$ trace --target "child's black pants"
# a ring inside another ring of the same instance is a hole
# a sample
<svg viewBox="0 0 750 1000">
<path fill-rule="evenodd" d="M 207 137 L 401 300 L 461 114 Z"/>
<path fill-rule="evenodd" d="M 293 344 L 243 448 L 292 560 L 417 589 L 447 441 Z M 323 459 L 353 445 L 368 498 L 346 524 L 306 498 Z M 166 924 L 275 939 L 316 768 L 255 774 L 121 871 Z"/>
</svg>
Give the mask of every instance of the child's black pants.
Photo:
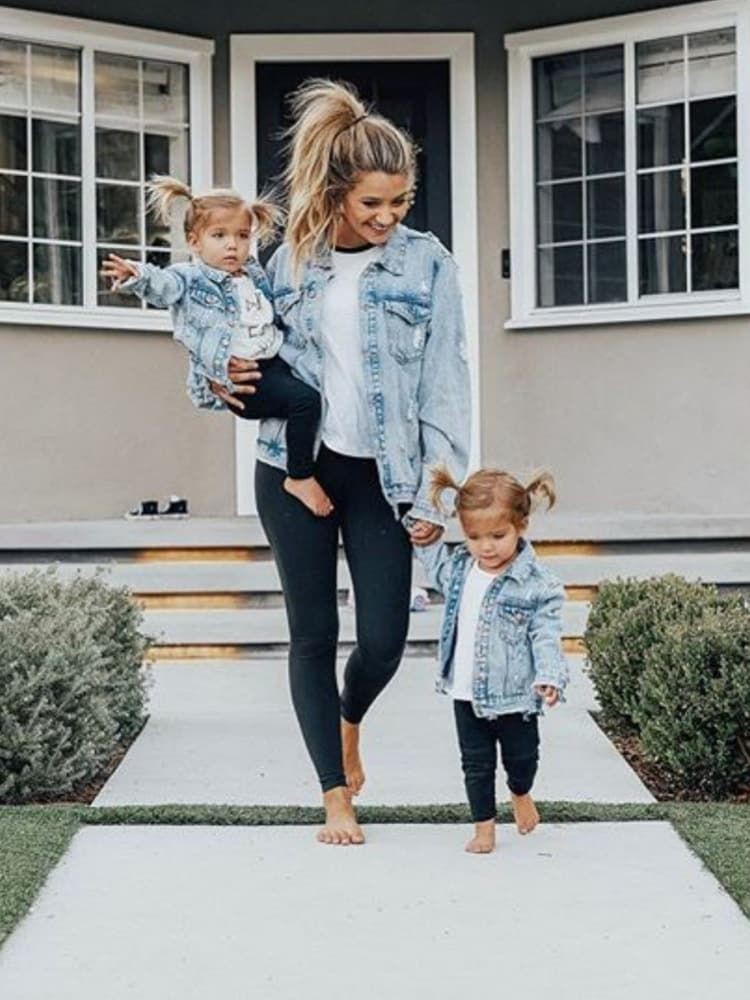
<svg viewBox="0 0 750 1000">
<path fill-rule="evenodd" d="M 469 701 L 454 700 L 454 712 L 466 790 L 473 821 L 479 823 L 496 817 L 495 783 L 497 762 L 497 744 L 499 743 L 502 763 L 510 791 L 517 795 L 527 794 L 531 789 L 538 765 L 539 737 L 537 716 L 518 713 L 501 715 L 494 719 L 477 718 Z"/>
</svg>

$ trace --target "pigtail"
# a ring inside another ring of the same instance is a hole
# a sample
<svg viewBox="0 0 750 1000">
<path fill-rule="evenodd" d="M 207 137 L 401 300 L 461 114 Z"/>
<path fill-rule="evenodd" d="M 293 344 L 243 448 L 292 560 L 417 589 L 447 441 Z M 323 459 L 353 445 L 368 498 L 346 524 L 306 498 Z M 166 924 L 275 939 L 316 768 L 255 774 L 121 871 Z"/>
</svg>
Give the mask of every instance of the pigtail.
<svg viewBox="0 0 750 1000">
<path fill-rule="evenodd" d="M 261 247 L 273 241 L 274 237 L 284 218 L 284 214 L 281 208 L 269 200 L 263 199 L 253 203 L 248 206 L 251 215 L 253 236 Z"/>
<path fill-rule="evenodd" d="M 181 181 L 176 178 L 166 175 L 153 175 L 146 185 L 146 206 L 148 211 L 153 213 L 160 222 L 167 224 L 171 221 L 171 210 L 174 203 L 179 199 L 186 199 L 189 206 L 193 200 L 193 195 L 191 189 Z"/>
<path fill-rule="evenodd" d="M 453 491 L 458 496 L 460 493 L 461 487 L 455 480 L 448 469 L 445 465 L 440 465 L 431 469 L 430 474 L 430 483 L 428 493 L 429 500 L 433 507 L 443 516 L 448 516 L 448 512 L 442 502 L 442 496 L 445 491 L 449 489 Z"/>
<path fill-rule="evenodd" d="M 554 479 L 550 473 L 546 471 L 539 471 L 525 487 L 525 492 L 529 502 L 529 511 L 533 510 L 537 508 L 543 500 L 546 500 L 548 510 L 554 506 L 556 499 L 555 483 Z"/>
</svg>

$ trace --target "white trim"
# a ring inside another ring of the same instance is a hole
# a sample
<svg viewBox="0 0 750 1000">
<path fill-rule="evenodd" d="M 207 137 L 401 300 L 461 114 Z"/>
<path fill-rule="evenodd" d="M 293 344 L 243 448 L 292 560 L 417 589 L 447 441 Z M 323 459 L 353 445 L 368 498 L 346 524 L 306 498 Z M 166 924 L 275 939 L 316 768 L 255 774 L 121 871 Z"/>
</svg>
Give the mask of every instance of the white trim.
<svg viewBox="0 0 750 1000">
<path fill-rule="evenodd" d="M 230 39 L 231 65 L 231 137 L 233 186 L 251 196 L 257 193 L 256 108 L 255 66 L 262 62 L 446 59 L 450 67 L 450 112 L 453 252 L 459 265 L 465 304 L 466 325 L 472 386 L 472 439 L 470 463 L 477 466 L 481 457 L 479 379 L 480 346 L 479 341 L 476 112 L 475 105 L 474 33 L 437 33 L 407 33 L 232 35 Z M 252 423 L 236 418 L 235 423 L 237 513 L 242 515 L 255 513 L 253 470 L 255 459 L 255 436 Z"/>
<path fill-rule="evenodd" d="M 212 129 L 212 59 L 215 42 L 197 37 L 129 27 L 121 24 L 54 15 L 0 6 L 0 36 L 30 43 L 73 47 L 81 52 L 81 111 L 78 117 L 81 124 L 82 239 L 83 251 L 83 306 L 0 303 L 0 324 L 56 326 L 106 329 L 157 330 L 171 329 L 168 314 L 145 309 L 100 307 L 96 305 L 96 251 L 94 116 L 93 65 L 95 51 L 144 59 L 177 62 L 187 66 L 189 71 L 190 159 L 192 184 L 197 188 L 209 188 L 212 183 L 213 134 Z M 31 244 L 39 242 L 28 235 L 19 241 Z M 55 116 L 67 120 L 76 117 L 55 112 Z"/>
<path fill-rule="evenodd" d="M 750 193 L 745 189 L 750 181 L 750 138 L 743 126 L 750 101 L 750 5 L 742 0 L 708 0 L 704 2 L 505 35 L 504 42 L 508 55 L 508 139 L 511 263 L 511 317 L 504 323 L 507 330 L 750 314 Z M 640 41 L 721 28 L 736 27 L 738 180 L 739 290 L 638 298 L 637 247 L 636 193 L 635 138 L 634 45 Z M 535 117 L 533 107 L 532 60 L 541 56 L 617 44 L 624 45 L 625 69 L 625 133 L 626 232 L 629 302 L 606 305 L 585 305 L 561 308 L 537 307 L 536 274 Z"/>
</svg>

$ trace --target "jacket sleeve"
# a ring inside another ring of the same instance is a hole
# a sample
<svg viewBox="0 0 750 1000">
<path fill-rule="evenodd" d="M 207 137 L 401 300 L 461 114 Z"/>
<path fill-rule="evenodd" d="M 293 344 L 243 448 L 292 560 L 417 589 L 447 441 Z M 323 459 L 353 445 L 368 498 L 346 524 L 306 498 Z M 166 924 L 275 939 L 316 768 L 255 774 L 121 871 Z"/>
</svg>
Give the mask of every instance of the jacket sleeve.
<svg viewBox="0 0 750 1000">
<path fill-rule="evenodd" d="M 467 472 L 470 440 L 470 384 L 463 310 L 456 264 L 451 256 L 444 253 L 438 264 L 433 285 L 431 319 L 425 346 L 422 371 L 417 396 L 419 428 L 422 452 L 420 477 L 416 497 L 406 518 L 426 520 L 441 525 L 445 525 L 445 517 L 433 507 L 428 498 L 431 468 L 437 464 L 445 464 L 459 483 Z"/>
<path fill-rule="evenodd" d="M 449 588 L 452 571 L 452 549 L 442 540 L 427 546 L 415 546 L 416 555 L 423 567 L 430 585 L 446 596 Z"/>
<path fill-rule="evenodd" d="M 187 394 L 197 408 L 219 411 L 228 409 L 227 404 L 211 391 L 208 379 L 205 375 L 198 359 L 193 353 L 189 351 L 189 368 L 186 382 Z"/>
<path fill-rule="evenodd" d="M 139 273 L 137 277 L 132 277 L 117 286 L 116 290 L 133 294 L 155 307 L 164 308 L 176 305 L 186 294 L 187 286 L 184 276 L 178 268 L 174 267 L 161 268 L 148 263 L 136 263 Z"/>
<path fill-rule="evenodd" d="M 567 662 L 562 649 L 562 613 L 565 596 L 563 585 L 559 581 L 555 581 L 537 605 L 533 613 L 529 631 L 535 675 L 534 685 L 550 685 L 562 691 L 567 684 L 569 677 Z"/>
</svg>

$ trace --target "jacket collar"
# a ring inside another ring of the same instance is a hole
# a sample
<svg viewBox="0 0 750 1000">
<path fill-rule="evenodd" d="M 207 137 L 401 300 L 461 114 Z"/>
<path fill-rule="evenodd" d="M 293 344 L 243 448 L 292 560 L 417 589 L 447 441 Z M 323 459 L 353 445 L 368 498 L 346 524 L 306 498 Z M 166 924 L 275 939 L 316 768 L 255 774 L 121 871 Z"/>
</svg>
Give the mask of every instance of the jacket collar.
<svg viewBox="0 0 750 1000">
<path fill-rule="evenodd" d="M 377 265 L 397 275 L 402 274 L 405 268 L 405 256 L 408 243 L 406 226 L 398 224 L 385 243 L 383 254 L 377 262 Z M 332 255 L 330 246 L 323 246 L 314 255 L 311 262 L 312 266 L 328 270 L 332 267 Z"/>
<path fill-rule="evenodd" d="M 204 262 L 197 256 L 194 260 L 196 265 L 205 277 L 217 284 L 224 284 L 233 277 L 225 270 L 214 268 Z M 253 258 L 249 258 L 247 262 L 241 267 L 241 273 L 247 276 L 250 272 Z"/>
</svg>

